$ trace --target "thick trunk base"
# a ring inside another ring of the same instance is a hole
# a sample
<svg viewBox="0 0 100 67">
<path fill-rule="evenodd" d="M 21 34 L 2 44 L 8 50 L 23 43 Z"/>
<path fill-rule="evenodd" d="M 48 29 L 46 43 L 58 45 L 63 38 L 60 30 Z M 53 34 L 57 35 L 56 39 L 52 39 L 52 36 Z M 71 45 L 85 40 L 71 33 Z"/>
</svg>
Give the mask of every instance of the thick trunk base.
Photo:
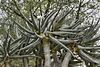
<svg viewBox="0 0 100 67">
<path fill-rule="evenodd" d="M 51 67 L 51 63 L 50 56 L 50 43 L 48 39 L 44 38 L 43 41 L 44 54 L 45 58 L 45 66 L 43 67 Z"/>
</svg>

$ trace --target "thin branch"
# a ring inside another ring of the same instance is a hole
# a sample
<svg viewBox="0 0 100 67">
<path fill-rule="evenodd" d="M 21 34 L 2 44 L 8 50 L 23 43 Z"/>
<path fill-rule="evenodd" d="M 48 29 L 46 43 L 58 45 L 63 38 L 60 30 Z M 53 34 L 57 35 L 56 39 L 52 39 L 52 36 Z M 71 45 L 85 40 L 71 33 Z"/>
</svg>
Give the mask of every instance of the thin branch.
<svg viewBox="0 0 100 67">
<path fill-rule="evenodd" d="M 81 9 L 82 5 L 81 7 L 82 3 L 83 2 L 80 2 L 79 7 L 77 11 L 76 19 L 79 19 L 79 13 Z"/>
<path fill-rule="evenodd" d="M 46 9 L 45 14 L 48 13 L 50 5 L 50 0 L 48 0 L 47 8 Z"/>
</svg>

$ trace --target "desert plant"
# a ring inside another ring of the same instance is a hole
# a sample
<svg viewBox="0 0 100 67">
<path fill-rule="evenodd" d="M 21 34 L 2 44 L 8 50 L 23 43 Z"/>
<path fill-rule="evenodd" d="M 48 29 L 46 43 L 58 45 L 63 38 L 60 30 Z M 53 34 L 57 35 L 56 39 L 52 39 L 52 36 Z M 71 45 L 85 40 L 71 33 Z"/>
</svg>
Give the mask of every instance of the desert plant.
<svg viewBox="0 0 100 67">
<path fill-rule="evenodd" d="M 27 51 L 36 55 L 41 56 L 35 61 L 38 62 L 40 61 L 40 65 L 36 64 L 39 66 L 37 67 L 43 66 L 43 64 L 44 62 L 44 67 L 48 67 L 52 66 L 52 65 L 56 67 L 56 64 L 58 64 L 58 66 L 65 67 L 67 67 L 70 61 L 70 59 L 72 59 L 75 65 L 76 60 L 75 62 L 74 59 L 77 59 L 77 63 L 79 61 L 85 60 L 89 60 L 85 63 L 94 63 L 99 64 L 99 59 L 98 61 L 92 52 L 93 56 L 91 57 L 87 54 L 91 54 L 91 50 L 94 50 L 96 53 L 99 48 L 99 46 L 94 46 L 93 43 L 98 40 L 100 39 L 99 37 L 100 37 L 98 34 L 96 37 L 96 34 L 100 26 L 99 23 L 99 21 L 97 21 L 97 23 L 92 22 L 91 25 L 84 26 L 85 17 L 84 16 L 78 20 L 77 18 L 74 22 L 74 19 L 73 22 L 68 22 L 66 17 L 73 9 L 73 8 L 69 11 L 63 15 L 61 15 L 61 8 L 58 10 L 53 11 L 46 15 L 41 19 L 39 19 L 39 21 L 34 17 L 31 6 L 30 8 L 31 20 L 30 20 L 24 16 L 22 12 L 20 10 L 20 17 L 26 21 L 28 25 L 28 29 L 27 29 L 20 24 L 15 21 L 14 22 L 21 28 L 19 29 L 22 34 L 27 36 L 28 37 L 35 40 L 30 44 L 29 44 L 21 48 L 20 47 L 20 51 L 26 50 Z M 78 55 L 83 59 L 78 59 L 74 54 Z M 53 60 L 51 63 L 52 58 Z M 89 47 L 86 47 L 87 46 Z M 74 58 L 71 58 L 72 57 Z M 93 57 L 95 58 L 92 58 Z M 42 62 L 43 60 L 43 63 Z"/>
<path fill-rule="evenodd" d="M 26 23 L 26 27 L 25 28 L 22 24 L 21 26 L 21 21 L 19 24 L 16 19 L 13 19 L 14 23 L 18 26 L 18 29 L 22 36 L 14 41 L 12 41 L 11 40 L 11 37 L 8 43 L 7 41 L 8 39 L 8 35 L 6 38 L 3 45 L 1 45 L 0 51 L 2 56 L 0 57 L 4 60 L 3 58 L 7 57 L 6 60 L 13 58 L 23 58 L 24 65 L 27 67 L 28 67 L 28 65 L 27 61 L 25 61 L 27 58 L 28 57 L 33 56 L 31 57 L 38 56 L 33 62 L 35 62 L 36 66 L 37 67 L 66 67 L 75 65 L 79 65 L 77 64 L 80 63 L 84 61 L 88 67 L 89 63 L 93 63 L 97 65 L 99 64 L 99 59 L 96 58 L 99 57 L 99 46 L 94 45 L 95 42 L 100 39 L 100 35 L 96 35 L 97 32 L 100 26 L 99 21 L 99 19 L 97 22 L 91 21 L 93 22 L 89 25 L 86 25 L 84 24 L 86 16 L 81 17 L 78 19 L 72 19 L 74 18 L 70 19 L 66 17 L 73 11 L 73 8 L 72 8 L 67 12 L 63 12 L 61 8 L 63 8 L 62 7 L 58 10 L 52 11 L 48 13 L 44 16 L 43 16 L 39 19 L 38 20 L 35 16 L 34 18 L 34 13 L 32 12 L 32 8 L 30 5 L 30 18 L 26 18 L 19 8 L 18 11 L 19 13 L 16 12 L 16 16 L 17 15 L 23 19 Z M 81 58 L 80 60 L 78 56 L 82 57 Z M 16 4 L 16 5 L 18 9 L 17 2 Z M 10 44 L 10 40 L 11 42 Z M 5 55 L 2 55 L 3 54 Z"/>
<path fill-rule="evenodd" d="M 2 44 L 0 44 L 0 62 L 3 62 L 5 66 L 6 67 L 11 67 L 11 61 L 12 59 L 21 58 L 26 58 L 30 57 L 37 58 L 35 56 L 28 54 L 24 54 L 25 52 L 24 50 L 24 53 L 20 52 L 17 52 L 17 50 L 21 48 L 21 47 L 27 43 L 26 38 L 24 36 L 17 38 L 19 39 L 13 40 L 12 39 L 8 33 L 4 40 Z M 27 40 L 28 40 L 28 39 L 27 38 Z"/>
</svg>

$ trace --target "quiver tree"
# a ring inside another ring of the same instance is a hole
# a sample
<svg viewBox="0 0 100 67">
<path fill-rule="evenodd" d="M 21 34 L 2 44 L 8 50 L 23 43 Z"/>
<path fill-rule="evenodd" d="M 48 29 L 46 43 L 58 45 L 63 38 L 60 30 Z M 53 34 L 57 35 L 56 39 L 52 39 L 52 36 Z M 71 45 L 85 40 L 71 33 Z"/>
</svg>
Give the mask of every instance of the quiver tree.
<svg viewBox="0 0 100 67">
<path fill-rule="evenodd" d="M 43 18 L 38 20 L 38 19 L 34 17 L 31 6 L 30 8 L 31 20 L 25 17 L 23 13 L 19 10 L 20 13 L 15 13 L 19 16 L 24 20 L 27 22 L 27 28 L 24 27 L 19 23 L 15 21 L 13 22 L 17 25 L 18 25 L 20 32 L 24 35 L 30 38 L 30 40 L 32 39 L 34 40 L 30 43 L 32 44 L 27 44 L 27 45 L 21 48 L 20 47 L 20 51 L 26 50 L 27 51 L 31 52 L 35 55 L 37 55 L 41 57 L 37 59 L 39 60 L 36 60 L 36 63 L 40 61 L 40 64 L 35 64 L 39 67 L 42 66 L 47 67 L 54 66 L 56 67 L 56 64 L 58 64 L 58 66 L 67 67 L 68 65 L 70 66 L 74 64 L 76 65 L 78 63 L 82 62 L 84 60 L 89 60 L 85 63 L 88 65 L 88 63 L 94 63 L 98 64 L 99 62 L 99 60 L 97 61 L 95 56 L 90 57 L 89 54 L 91 54 L 92 51 L 89 51 L 93 49 L 96 50 L 95 52 L 97 52 L 97 50 L 99 47 L 100 46 L 94 46 L 93 43 L 100 39 L 99 37 L 100 37 L 98 34 L 96 37 L 96 34 L 100 26 L 99 23 L 99 21 L 97 21 L 97 23 L 92 22 L 90 25 L 86 25 L 84 24 L 85 20 L 85 16 L 84 16 L 81 18 L 74 20 L 70 22 L 68 20 L 66 17 L 73 9 L 73 8 L 66 13 L 62 13 L 65 15 L 62 15 L 61 7 L 59 10 L 57 10 L 53 11 L 47 14 Z M 81 59 L 78 58 L 77 55 L 81 57 Z M 76 59 L 78 61 L 73 61 Z M 94 55 L 93 52 L 92 54 Z M 53 60 L 52 62 L 50 61 Z M 95 58 L 92 58 L 93 57 Z"/>
<path fill-rule="evenodd" d="M 26 40 L 28 40 L 28 38 L 26 39 L 26 37 L 25 36 L 19 37 L 18 39 L 15 40 L 12 40 L 12 38 L 10 37 L 10 34 L 7 34 L 7 36 L 5 37 L 4 41 L 0 44 L 0 62 L 3 62 L 5 67 L 12 67 L 12 64 L 11 63 L 13 60 L 17 58 L 24 58 L 24 59 L 30 57 L 36 58 L 36 56 L 30 54 L 30 53 L 27 54 L 25 50 L 24 53 L 22 51 L 20 51 L 20 48 L 23 47 L 23 45 L 27 44 L 27 41 Z M 24 64 L 27 65 L 27 67 L 28 67 L 28 64 Z M 38 57 L 38 56 L 37 57 Z M 25 62 L 26 63 L 26 62 Z M 25 67 L 26 67 L 26 66 Z"/>
<path fill-rule="evenodd" d="M 100 39 L 100 35 L 96 35 L 97 32 L 100 26 L 99 22 L 98 20 L 95 24 L 94 21 L 89 25 L 86 25 L 84 24 L 85 20 L 86 17 L 84 16 L 78 19 L 74 19 L 73 21 L 74 16 L 71 20 L 68 18 L 69 14 L 73 11 L 73 8 L 72 8 L 67 12 L 63 12 L 61 9 L 49 12 L 44 16 L 39 19 L 37 19 L 32 10 L 32 8 L 30 5 L 30 18 L 26 18 L 22 12 L 17 8 L 19 13 L 15 12 L 15 14 L 22 18 L 26 23 L 25 24 L 25 28 L 22 24 L 21 26 L 21 21 L 19 24 L 16 19 L 13 20 L 16 25 L 18 26 L 18 30 L 19 30 L 22 36 L 13 42 L 19 41 L 21 42 L 17 44 L 17 47 L 13 47 L 15 48 L 10 52 L 12 56 L 13 55 L 16 55 L 14 54 L 20 55 L 38 56 L 35 61 L 34 61 L 37 67 L 70 67 L 74 65 L 77 65 L 85 60 L 84 62 L 85 62 L 88 67 L 89 63 L 99 64 L 99 59 L 96 58 L 99 56 L 99 46 L 94 46 L 94 42 L 95 42 Z M 80 59 L 79 60 L 79 55 L 82 58 Z M 11 48 L 13 48 L 12 45 Z M 17 7 L 17 2 L 16 5 Z M 25 56 L 27 57 L 29 56 Z"/>
</svg>

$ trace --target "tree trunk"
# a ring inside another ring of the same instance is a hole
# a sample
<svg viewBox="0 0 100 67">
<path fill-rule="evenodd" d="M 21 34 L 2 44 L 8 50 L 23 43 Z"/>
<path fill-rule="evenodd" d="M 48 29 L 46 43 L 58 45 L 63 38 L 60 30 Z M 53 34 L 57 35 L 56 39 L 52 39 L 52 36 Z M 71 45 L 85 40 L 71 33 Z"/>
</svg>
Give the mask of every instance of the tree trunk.
<svg viewBox="0 0 100 67">
<path fill-rule="evenodd" d="M 5 62 L 5 63 L 4 67 L 11 67 L 11 63 L 9 62 Z"/>
<path fill-rule="evenodd" d="M 51 63 L 49 62 L 51 62 L 50 57 L 50 44 L 49 39 L 45 37 L 44 39 L 43 37 L 43 43 L 44 53 L 45 59 L 45 63 L 44 67 L 51 67 Z"/>
<path fill-rule="evenodd" d="M 64 59 L 62 63 L 61 67 L 68 67 L 68 65 L 72 55 L 70 55 L 72 54 L 68 51 L 64 58 Z"/>
<path fill-rule="evenodd" d="M 42 59 L 38 58 L 36 60 L 36 67 L 42 67 L 43 66 L 43 62 Z"/>
<path fill-rule="evenodd" d="M 56 52 L 53 52 L 53 53 L 54 65 L 53 67 L 60 67 L 61 64 Z"/>
<path fill-rule="evenodd" d="M 22 58 L 23 62 L 23 66 L 26 67 L 28 67 L 28 58 Z"/>
</svg>

